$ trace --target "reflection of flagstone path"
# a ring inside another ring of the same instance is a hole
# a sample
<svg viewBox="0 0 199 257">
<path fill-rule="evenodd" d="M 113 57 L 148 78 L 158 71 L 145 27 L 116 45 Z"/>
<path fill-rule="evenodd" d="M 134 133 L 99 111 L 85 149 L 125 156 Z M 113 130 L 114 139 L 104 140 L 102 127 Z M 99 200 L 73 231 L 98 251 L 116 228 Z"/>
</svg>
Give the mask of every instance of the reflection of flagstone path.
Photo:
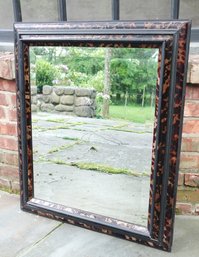
<svg viewBox="0 0 199 257">
<path fill-rule="evenodd" d="M 146 225 L 148 202 L 149 180 L 151 154 L 152 134 L 152 129 L 150 125 L 135 124 L 130 122 L 114 120 L 91 119 L 51 114 L 42 114 L 33 114 L 33 141 L 34 157 L 35 191 L 36 197 L 41 198 L 74 207 L 125 220 L 129 220 L 132 222 Z"/>
</svg>

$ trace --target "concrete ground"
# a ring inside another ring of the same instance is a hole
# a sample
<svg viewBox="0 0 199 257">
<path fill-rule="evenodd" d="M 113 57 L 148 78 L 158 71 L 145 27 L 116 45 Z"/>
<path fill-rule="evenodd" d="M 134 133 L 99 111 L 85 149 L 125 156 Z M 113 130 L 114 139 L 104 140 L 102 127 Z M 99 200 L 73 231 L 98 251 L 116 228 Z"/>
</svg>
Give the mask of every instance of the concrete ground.
<svg viewBox="0 0 199 257">
<path fill-rule="evenodd" d="M 0 191 L 0 257 L 86 257 L 164 257 L 168 256 L 183 257 L 199 257 L 199 245 L 198 241 L 199 237 L 199 217 L 187 216 L 177 216 L 176 220 L 174 238 L 172 253 L 168 253 L 127 241 L 74 226 L 62 223 L 27 213 L 21 211 L 19 207 L 19 196 L 13 195 Z"/>
</svg>

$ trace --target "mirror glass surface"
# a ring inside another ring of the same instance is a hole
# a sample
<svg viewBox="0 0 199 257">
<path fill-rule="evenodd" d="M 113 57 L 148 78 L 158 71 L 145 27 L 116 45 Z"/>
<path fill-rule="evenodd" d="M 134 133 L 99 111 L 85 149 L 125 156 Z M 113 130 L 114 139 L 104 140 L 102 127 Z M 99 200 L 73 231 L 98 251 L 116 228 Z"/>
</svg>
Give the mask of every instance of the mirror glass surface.
<svg viewBox="0 0 199 257">
<path fill-rule="evenodd" d="M 151 166 L 153 131 L 158 59 L 159 49 L 139 48 L 71 47 L 30 47 L 30 68 L 32 115 L 33 162 L 34 176 L 34 197 L 56 203 L 143 226 L 147 226 Z"/>
</svg>

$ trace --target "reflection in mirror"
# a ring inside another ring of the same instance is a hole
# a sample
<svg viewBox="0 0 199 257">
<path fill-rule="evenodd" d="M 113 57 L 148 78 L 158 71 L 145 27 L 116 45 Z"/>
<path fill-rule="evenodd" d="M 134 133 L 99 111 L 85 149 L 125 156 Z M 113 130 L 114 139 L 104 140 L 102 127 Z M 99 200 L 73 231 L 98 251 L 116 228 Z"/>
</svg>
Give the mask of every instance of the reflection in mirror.
<svg viewBox="0 0 199 257">
<path fill-rule="evenodd" d="M 44 47 L 30 47 L 30 62 L 33 142 L 34 186 L 35 197 L 67 206 L 122 220 L 140 225 L 147 226 L 152 147 L 156 81 L 157 77 L 158 49 L 134 48 Z"/>
</svg>

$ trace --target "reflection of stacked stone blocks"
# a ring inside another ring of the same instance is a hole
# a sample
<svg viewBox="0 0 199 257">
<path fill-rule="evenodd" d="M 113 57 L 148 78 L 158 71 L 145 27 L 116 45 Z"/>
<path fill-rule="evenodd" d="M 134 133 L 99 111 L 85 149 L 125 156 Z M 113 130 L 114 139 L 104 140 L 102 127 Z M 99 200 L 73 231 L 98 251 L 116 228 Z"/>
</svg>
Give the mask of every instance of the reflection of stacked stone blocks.
<svg viewBox="0 0 199 257">
<path fill-rule="evenodd" d="M 45 112 L 60 112 L 64 114 L 74 115 L 82 117 L 94 117 L 95 115 L 96 103 L 95 105 L 96 91 L 93 89 L 81 88 L 57 86 L 58 87 L 46 86 L 43 87 L 43 94 L 37 94 L 37 87 L 32 85 L 31 89 L 31 93 L 32 111 L 34 112 L 38 111 Z"/>
</svg>

